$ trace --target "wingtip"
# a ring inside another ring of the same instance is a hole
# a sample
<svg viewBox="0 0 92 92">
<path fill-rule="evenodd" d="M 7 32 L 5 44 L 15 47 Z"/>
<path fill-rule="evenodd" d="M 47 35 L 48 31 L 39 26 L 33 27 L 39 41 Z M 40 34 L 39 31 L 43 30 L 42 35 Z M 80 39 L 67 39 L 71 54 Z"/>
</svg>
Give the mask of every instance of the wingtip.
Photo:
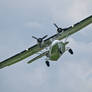
<svg viewBox="0 0 92 92">
<path fill-rule="evenodd" d="M 1 62 L 0 63 L 0 69 L 4 68 L 5 67 L 7 66 L 5 65 Z"/>
</svg>

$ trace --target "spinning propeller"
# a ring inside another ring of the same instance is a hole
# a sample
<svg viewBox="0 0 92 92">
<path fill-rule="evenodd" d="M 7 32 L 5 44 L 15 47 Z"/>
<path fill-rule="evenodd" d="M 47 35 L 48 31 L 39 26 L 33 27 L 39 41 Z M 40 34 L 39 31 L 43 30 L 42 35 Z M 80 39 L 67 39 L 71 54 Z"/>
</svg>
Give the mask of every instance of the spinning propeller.
<svg viewBox="0 0 92 92">
<path fill-rule="evenodd" d="M 31 37 L 35 39 L 36 39 L 41 49 L 42 45 L 43 40 L 49 35 L 45 35 L 44 37 L 40 38 L 38 38 L 34 36 Z"/>
<path fill-rule="evenodd" d="M 62 28 L 58 27 L 57 24 L 54 23 L 53 25 L 57 28 L 57 32 L 59 33 L 63 31 Z"/>
</svg>

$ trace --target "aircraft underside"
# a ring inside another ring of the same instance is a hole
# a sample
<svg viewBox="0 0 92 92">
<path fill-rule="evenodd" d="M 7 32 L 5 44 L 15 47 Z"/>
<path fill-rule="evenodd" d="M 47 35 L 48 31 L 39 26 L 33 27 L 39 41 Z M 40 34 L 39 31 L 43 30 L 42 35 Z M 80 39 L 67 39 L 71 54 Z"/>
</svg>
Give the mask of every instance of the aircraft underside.
<svg viewBox="0 0 92 92">
<path fill-rule="evenodd" d="M 50 61 L 57 61 L 65 53 L 65 51 L 69 50 L 68 51 L 70 54 L 73 54 L 73 52 L 71 48 L 65 46 L 68 44 L 68 42 L 58 42 L 57 40 L 56 43 L 53 44 L 53 46 L 50 49 L 48 53 L 49 55 L 47 56 L 46 64 L 49 67 L 50 65 L 49 59 Z M 48 57 L 49 56 L 49 57 Z"/>
<path fill-rule="evenodd" d="M 64 39 L 65 39 L 71 35 L 79 31 L 85 27 L 92 23 L 92 15 L 90 16 L 86 18 L 81 21 L 80 21 L 73 25 L 66 28 L 62 28 L 58 26 L 58 25 L 54 23 L 54 25 L 56 28 L 57 33 L 56 33 L 50 37 L 47 38 L 48 35 L 43 36 L 42 39 L 40 36 L 40 38 L 33 36 L 31 37 L 37 40 L 37 44 L 34 45 L 29 48 L 28 48 L 21 52 L 16 54 L 16 55 L 13 56 L 8 58 L 7 59 L 2 61 L 1 63 L 0 61 L 0 69 L 1 69 L 8 66 L 12 65 L 21 61 L 35 54 L 39 55 L 33 58 L 27 62 L 29 64 L 45 56 L 47 57 L 46 60 L 46 64 L 49 68 L 50 64 L 49 60 L 52 61 L 57 61 L 60 57 L 61 56 L 62 56 L 64 52 L 68 51 L 71 54 L 73 54 L 73 52 L 71 48 L 70 47 L 66 47 L 66 44 L 70 43 L 65 41 L 67 40 L 64 41 L 66 42 L 59 42 Z M 44 52 L 41 52 L 45 49 L 47 48 L 51 48 L 49 49 Z"/>
</svg>

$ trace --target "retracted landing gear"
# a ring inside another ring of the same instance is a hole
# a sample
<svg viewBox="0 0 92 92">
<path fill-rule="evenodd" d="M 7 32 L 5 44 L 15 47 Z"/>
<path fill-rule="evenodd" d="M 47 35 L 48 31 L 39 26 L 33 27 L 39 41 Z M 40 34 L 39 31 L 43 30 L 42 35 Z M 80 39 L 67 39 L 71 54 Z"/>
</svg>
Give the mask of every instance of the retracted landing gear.
<svg viewBox="0 0 92 92">
<path fill-rule="evenodd" d="M 67 50 L 69 51 L 69 53 L 73 55 L 73 50 L 71 49 Z"/>
<path fill-rule="evenodd" d="M 50 63 L 51 62 L 47 61 L 45 62 L 48 67 L 50 67 Z"/>
</svg>

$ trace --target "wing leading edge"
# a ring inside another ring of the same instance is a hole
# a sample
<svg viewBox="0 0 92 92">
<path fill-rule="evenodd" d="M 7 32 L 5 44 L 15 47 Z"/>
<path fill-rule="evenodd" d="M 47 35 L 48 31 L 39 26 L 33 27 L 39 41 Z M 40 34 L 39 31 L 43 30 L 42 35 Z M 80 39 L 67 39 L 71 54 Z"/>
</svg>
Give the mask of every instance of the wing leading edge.
<svg viewBox="0 0 92 92">
<path fill-rule="evenodd" d="M 92 23 L 92 15 L 87 18 L 77 23 L 72 26 L 71 25 L 68 29 L 67 27 L 67 31 L 66 29 L 62 34 L 61 32 L 59 36 L 56 36 L 59 34 L 56 34 L 50 37 L 44 41 L 44 44 L 42 48 L 40 48 L 37 44 L 29 48 L 28 49 L 21 52 L 5 60 L 1 62 L 0 63 L 0 69 L 5 67 L 8 66 L 9 66 L 22 60 L 38 52 L 42 50 L 46 47 L 50 45 L 52 43 L 51 39 L 56 39 L 61 40 L 70 35 L 71 35 L 76 32 L 80 30 L 88 25 Z"/>
</svg>

